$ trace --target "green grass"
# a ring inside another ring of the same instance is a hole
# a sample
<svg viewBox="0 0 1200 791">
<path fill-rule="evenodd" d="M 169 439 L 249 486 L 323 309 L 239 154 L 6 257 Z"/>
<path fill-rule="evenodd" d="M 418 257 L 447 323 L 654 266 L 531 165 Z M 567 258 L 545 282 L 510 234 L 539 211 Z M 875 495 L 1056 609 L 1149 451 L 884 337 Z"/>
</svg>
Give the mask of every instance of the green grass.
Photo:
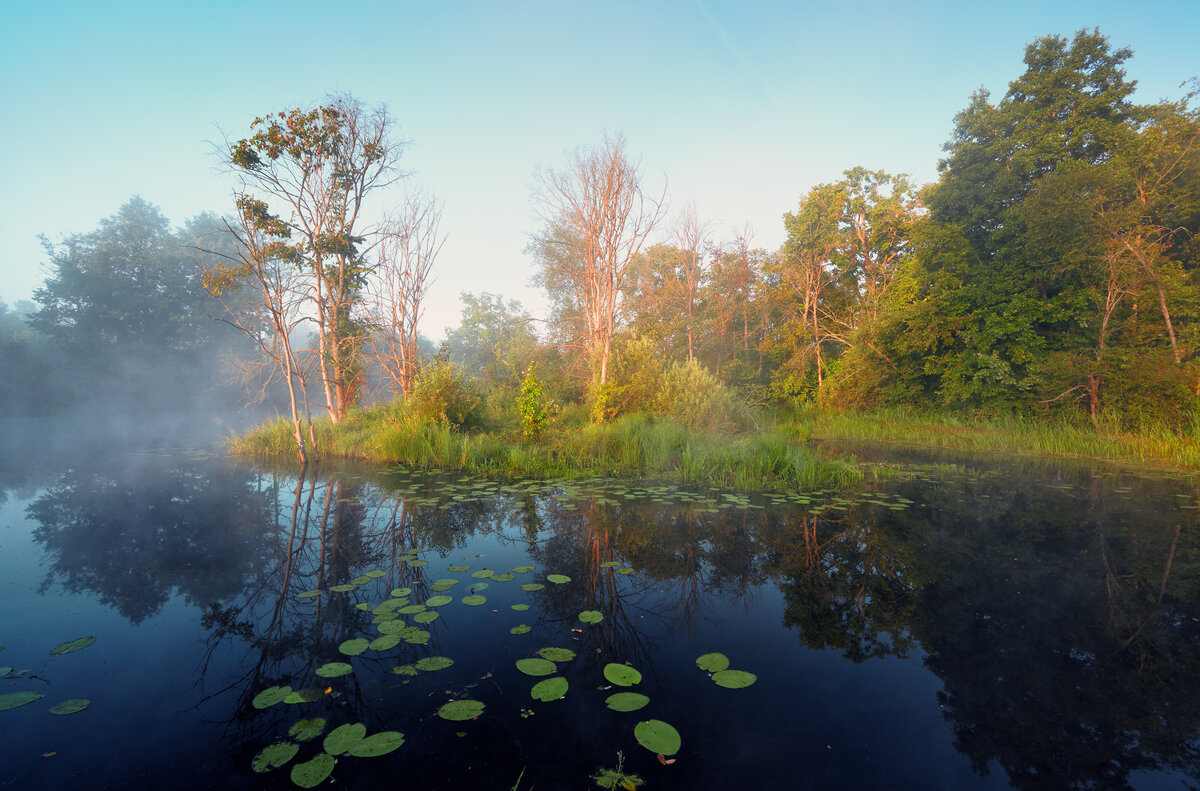
<svg viewBox="0 0 1200 791">
<path fill-rule="evenodd" d="M 872 412 L 810 413 L 802 418 L 811 424 L 813 436 L 822 439 L 845 439 L 895 442 L 943 449 L 1097 459 L 1163 466 L 1189 470 L 1200 470 L 1200 433 L 1194 425 L 1182 430 L 1142 422 L 1135 430 L 1113 419 L 1103 420 L 1096 424 L 1017 417 L 983 418 L 953 414 L 921 414 L 905 410 L 892 409 Z"/>
<path fill-rule="evenodd" d="M 414 420 L 391 406 L 359 411 L 337 426 L 324 419 L 315 423 L 322 458 L 353 458 L 375 463 L 401 463 L 412 466 L 459 470 L 489 476 L 520 477 L 582 477 L 602 475 L 626 478 L 653 478 L 745 490 L 801 490 L 848 485 L 863 477 L 855 464 L 843 460 L 822 458 L 784 426 L 744 435 L 707 434 L 689 430 L 670 421 L 641 414 L 628 415 L 604 425 L 563 426 L 547 431 L 540 442 L 526 442 L 513 430 L 463 432 L 440 423 Z M 262 457 L 290 458 L 296 454 L 289 421 L 281 417 L 230 441 L 232 452 Z"/>
</svg>

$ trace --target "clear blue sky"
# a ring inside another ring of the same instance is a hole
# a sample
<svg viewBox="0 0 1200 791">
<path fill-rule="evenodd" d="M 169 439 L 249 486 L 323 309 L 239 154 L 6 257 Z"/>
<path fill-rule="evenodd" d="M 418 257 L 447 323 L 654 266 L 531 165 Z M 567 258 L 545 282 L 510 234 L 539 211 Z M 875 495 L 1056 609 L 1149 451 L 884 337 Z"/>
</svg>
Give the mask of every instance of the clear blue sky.
<svg viewBox="0 0 1200 791">
<path fill-rule="evenodd" d="M 331 91 L 349 91 L 363 101 L 386 104 L 411 144 L 404 161 L 413 179 L 445 202 L 443 229 L 450 234 L 438 264 L 423 331 L 435 338 L 458 320 L 461 290 L 501 292 L 541 311 L 541 297 L 527 287 L 532 263 L 523 251 L 535 223 L 529 197 L 535 168 L 563 163 L 565 151 L 599 141 L 604 131 L 623 132 L 652 186 L 667 178 L 673 207 L 693 201 L 724 237 L 750 222 L 758 245 L 773 250 L 783 239 L 781 217 L 810 188 L 857 164 L 930 181 L 956 114 L 981 84 L 998 99 L 1022 69 L 1023 47 L 1038 37 L 1096 26 L 1117 46 L 1135 50 L 1127 69 L 1143 101 L 1181 96 L 1180 82 L 1200 74 L 1200 0 L 1129 2 L 755 2 L 751 0 L 428 2 L 58 2 L 50 0 L 0 6 L 0 147 L 4 175 L 0 298 L 9 303 L 28 298 L 43 279 L 44 256 L 36 236 L 90 231 L 135 193 L 158 206 L 176 224 L 205 210 L 227 211 L 231 184 L 215 169 L 211 141 L 245 132 L 255 115 L 317 101 Z"/>
</svg>

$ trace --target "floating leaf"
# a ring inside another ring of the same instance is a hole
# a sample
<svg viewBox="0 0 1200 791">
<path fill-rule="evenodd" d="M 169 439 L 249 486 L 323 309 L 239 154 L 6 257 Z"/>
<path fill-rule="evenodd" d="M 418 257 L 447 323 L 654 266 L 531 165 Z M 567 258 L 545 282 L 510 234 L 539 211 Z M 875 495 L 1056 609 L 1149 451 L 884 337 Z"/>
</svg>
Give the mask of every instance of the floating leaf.
<svg viewBox="0 0 1200 791">
<path fill-rule="evenodd" d="M 469 606 L 479 606 L 486 603 L 486 598 L 481 595 L 469 595 L 462 598 L 462 603 Z"/>
<path fill-rule="evenodd" d="M 495 573 L 494 570 L 484 568 L 476 571 L 470 575 L 474 578 L 490 578 Z"/>
<path fill-rule="evenodd" d="M 314 589 L 302 592 L 296 595 L 296 598 L 303 599 L 307 598 L 311 598 L 319 596 L 324 592 L 319 589 Z"/>
<path fill-rule="evenodd" d="M 556 670 L 555 664 L 547 659 L 534 657 L 517 660 L 516 665 L 517 669 L 526 675 L 535 676 L 545 676 L 553 674 Z"/>
<path fill-rule="evenodd" d="M 289 735 L 300 742 L 312 740 L 323 733 L 325 728 L 326 722 L 325 718 L 318 717 L 310 719 L 302 719 L 293 724 L 289 730 Z"/>
<path fill-rule="evenodd" d="M 518 566 L 512 569 L 512 573 L 517 574 L 523 573 L 527 573 L 532 571 L 536 568 L 531 565 L 521 565 L 523 566 Z"/>
<path fill-rule="evenodd" d="M 534 685 L 531 691 L 531 697 L 535 699 L 547 702 L 560 699 L 565 695 L 568 689 L 568 681 L 560 675 L 541 681 Z"/>
<path fill-rule="evenodd" d="M 332 678 L 344 676 L 353 672 L 351 664 L 340 662 L 331 662 L 322 665 L 314 670 L 317 676 L 325 678 Z"/>
<path fill-rule="evenodd" d="M 607 707 L 615 711 L 624 712 L 629 712 L 639 710 L 649 703 L 649 697 L 639 693 L 627 692 L 619 692 L 609 696 L 606 700 Z"/>
<path fill-rule="evenodd" d="M 617 561 L 607 561 L 600 564 L 600 568 L 611 568 L 620 566 L 620 563 Z"/>
<path fill-rule="evenodd" d="M 414 623 L 423 624 L 428 624 L 439 618 L 439 613 L 435 611 L 427 611 L 414 614 L 413 619 Z"/>
<path fill-rule="evenodd" d="M 385 571 L 376 569 L 365 572 L 363 576 L 374 579 L 375 578 L 380 578 L 386 575 Z"/>
<path fill-rule="evenodd" d="M 575 652 L 569 649 L 554 647 L 545 647 L 535 652 L 544 658 L 553 662 L 565 662 L 574 659 L 576 655 Z"/>
<path fill-rule="evenodd" d="M 291 771 L 291 779 L 297 785 L 303 788 L 312 788 L 325 780 L 330 774 L 334 768 L 335 760 L 332 755 L 323 752 L 306 762 L 295 765 Z"/>
<path fill-rule="evenodd" d="M 290 695 L 292 691 L 291 686 L 273 686 L 259 692 L 252 700 L 253 707 L 257 709 L 264 709 L 274 705 L 282 701 Z"/>
<path fill-rule="evenodd" d="M 701 669 L 711 673 L 722 671 L 728 668 L 729 664 L 729 660 L 723 653 L 706 653 L 698 658 L 696 661 L 697 666 Z"/>
<path fill-rule="evenodd" d="M 448 657 L 440 656 L 429 656 L 417 661 L 416 666 L 419 670 L 429 672 L 446 668 L 452 665 L 454 661 Z"/>
<path fill-rule="evenodd" d="M 608 663 L 603 670 L 603 674 L 608 681 L 619 686 L 631 686 L 638 683 L 642 680 L 642 676 L 639 671 L 627 665 L 614 663 Z"/>
<path fill-rule="evenodd" d="M 368 649 L 374 651 L 386 651 L 397 646 L 402 639 L 402 633 L 391 633 L 382 635 L 370 641 L 368 645 Z"/>
<path fill-rule="evenodd" d="M 398 675 L 411 676 L 415 676 L 419 674 L 418 669 L 412 664 L 393 667 L 391 672 Z"/>
<path fill-rule="evenodd" d="M 323 747 L 326 752 L 332 755 L 339 755 L 344 753 L 357 743 L 362 741 L 366 733 L 366 726 L 361 723 L 339 725 L 324 738 Z"/>
<path fill-rule="evenodd" d="M 398 614 L 407 615 L 422 612 L 428 608 L 423 604 L 410 604 L 397 610 Z"/>
<path fill-rule="evenodd" d="M 603 615 L 601 612 L 593 610 L 583 610 L 578 617 L 579 621 L 590 624 L 599 624 L 603 619 Z"/>
<path fill-rule="evenodd" d="M 665 756 L 670 756 L 677 753 L 681 745 L 680 735 L 674 727 L 660 720 L 653 719 L 641 722 L 635 726 L 635 738 L 640 744 L 651 752 Z"/>
<path fill-rule="evenodd" d="M 493 581 L 498 582 L 512 581 L 515 577 L 515 575 L 511 573 L 505 573 L 503 574 L 493 574 L 491 578 Z"/>
<path fill-rule="evenodd" d="M 356 609 L 364 611 L 368 611 L 371 607 L 370 603 L 366 602 L 362 602 L 355 605 Z"/>
<path fill-rule="evenodd" d="M 431 633 L 427 631 L 418 629 L 414 629 L 411 631 L 405 631 L 402 635 L 405 642 L 416 645 L 420 645 L 428 643 L 431 637 Z"/>
<path fill-rule="evenodd" d="M 439 607 L 451 603 L 454 599 L 450 596 L 442 595 L 437 595 L 428 598 L 424 604 L 428 607 Z"/>
<path fill-rule="evenodd" d="M 616 573 L 624 575 L 630 574 L 634 572 L 634 569 L 630 567 L 623 567 L 615 570 Z"/>
<path fill-rule="evenodd" d="M 531 631 L 531 626 L 524 624 L 520 624 L 515 626 L 510 629 L 510 633 L 516 635 L 523 634 L 527 633 Z"/>
<path fill-rule="evenodd" d="M 467 565 L 453 565 L 448 567 L 448 570 L 455 572 L 464 572 L 471 568 Z"/>
<path fill-rule="evenodd" d="M 428 561 L 422 560 L 412 560 L 407 562 L 410 567 L 423 567 L 428 565 Z"/>
<path fill-rule="evenodd" d="M 49 653 L 52 655 L 59 655 L 71 653 L 81 650 L 93 644 L 96 640 L 96 636 L 88 636 L 78 638 L 74 640 L 60 644 L 51 649 Z"/>
<path fill-rule="evenodd" d="M 473 719 L 481 715 L 484 709 L 484 704 L 479 701 L 467 699 L 449 701 L 437 710 L 437 715 L 445 720 L 460 721 Z"/>
<path fill-rule="evenodd" d="M 381 634 L 392 634 L 399 633 L 408 628 L 410 628 L 404 620 L 400 619 L 396 619 L 379 623 L 376 627 Z"/>
<path fill-rule="evenodd" d="M 529 583 L 521 585 L 521 589 L 527 591 L 534 591 L 542 589 L 545 587 L 543 584 L 537 583 Z"/>
<path fill-rule="evenodd" d="M 285 697 L 283 702 L 290 704 L 308 703 L 317 700 L 324 694 L 322 689 L 314 687 L 310 688 L 306 688 L 294 691 Z"/>
<path fill-rule="evenodd" d="M 526 604 L 515 604 L 510 606 L 515 611 L 526 611 L 530 609 L 530 605 Z"/>
<path fill-rule="evenodd" d="M 357 586 L 353 584 L 339 584 L 339 585 L 330 586 L 329 590 L 335 592 L 346 592 L 354 590 Z"/>
<path fill-rule="evenodd" d="M 3 678 L 9 674 L 14 668 L 10 666 L 6 666 L 4 667 L 0 667 L 0 678 Z"/>
<path fill-rule="evenodd" d="M 569 576 L 561 574 L 549 574 L 546 578 L 548 581 L 556 584 L 562 584 L 570 582 L 572 580 Z"/>
<path fill-rule="evenodd" d="M 368 649 L 370 642 L 364 638 L 355 638 L 343 642 L 337 647 L 340 653 L 350 656 L 356 656 L 361 654 Z"/>
<path fill-rule="evenodd" d="M 409 602 L 407 598 L 394 598 L 384 601 L 375 607 L 372 612 L 379 615 L 392 613 L 399 608 L 407 605 Z"/>
<path fill-rule="evenodd" d="M 392 597 L 397 598 L 405 598 L 412 594 L 412 589 L 409 587 L 403 587 L 401 588 L 394 589 L 388 594 Z"/>
<path fill-rule="evenodd" d="M 350 583 L 357 585 L 362 585 L 370 582 L 372 577 L 361 575 L 350 580 Z"/>
<path fill-rule="evenodd" d="M 372 735 L 355 744 L 347 750 L 348 754 L 357 757 L 374 757 L 386 754 L 396 749 L 404 743 L 404 734 L 394 731 L 384 731 Z"/>
<path fill-rule="evenodd" d="M 0 694 L 0 711 L 4 711 L 28 704 L 44 697 L 44 695 L 40 693 L 28 691 Z"/>
<path fill-rule="evenodd" d="M 299 746 L 291 742 L 280 742 L 262 749 L 254 758 L 252 762 L 252 770 L 257 773 L 263 773 L 286 764 L 299 752 Z"/>
<path fill-rule="evenodd" d="M 713 674 L 712 679 L 718 685 L 726 688 L 735 689 L 747 687 L 755 683 L 757 679 L 756 675 L 751 673 L 739 670 L 723 670 Z"/>
</svg>

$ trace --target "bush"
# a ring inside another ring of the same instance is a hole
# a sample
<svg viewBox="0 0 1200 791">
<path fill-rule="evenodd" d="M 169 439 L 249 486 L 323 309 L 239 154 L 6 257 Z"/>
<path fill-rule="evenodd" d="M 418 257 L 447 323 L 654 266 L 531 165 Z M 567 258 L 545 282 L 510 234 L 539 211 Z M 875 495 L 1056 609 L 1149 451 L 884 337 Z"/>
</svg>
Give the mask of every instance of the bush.
<svg viewBox="0 0 1200 791">
<path fill-rule="evenodd" d="M 694 360 L 684 363 L 675 363 L 663 373 L 655 405 L 655 412 L 671 419 L 689 429 L 711 431 L 733 431 L 751 426 L 754 421 L 748 407 L 721 383 L 719 379 L 698 362 Z"/>
<path fill-rule="evenodd" d="M 537 440 L 548 424 L 549 418 L 543 396 L 543 385 L 536 373 L 536 363 L 531 363 L 526 370 L 524 379 L 517 400 L 517 407 L 521 415 L 523 434 L 526 440 Z"/>
<path fill-rule="evenodd" d="M 470 427 L 479 424 L 478 408 L 481 398 L 466 377 L 462 368 L 450 362 L 445 347 L 420 370 L 405 401 L 406 410 L 417 420 L 441 423 L 456 427 Z"/>
</svg>

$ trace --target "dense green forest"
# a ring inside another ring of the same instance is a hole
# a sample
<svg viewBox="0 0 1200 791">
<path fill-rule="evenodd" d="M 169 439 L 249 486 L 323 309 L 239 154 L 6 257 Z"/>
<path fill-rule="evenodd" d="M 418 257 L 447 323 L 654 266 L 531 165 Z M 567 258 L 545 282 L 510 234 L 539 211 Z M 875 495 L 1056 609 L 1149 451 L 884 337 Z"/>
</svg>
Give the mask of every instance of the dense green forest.
<svg viewBox="0 0 1200 791">
<path fill-rule="evenodd" d="M 361 207 L 382 203 L 402 178 L 390 115 L 347 96 L 257 119 L 244 139 L 227 141 L 223 163 L 237 178 L 235 207 L 173 228 L 153 206 L 136 197 L 94 231 L 46 245 L 48 278 L 30 306 L 0 307 L 0 345 L 8 374 L 0 382 L 0 404 L 8 414 L 52 414 L 104 401 L 138 409 L 194 403 L 199 392 L 220 404 L 261 400 L 291 415 L 285 434 L 304 458 L 319 438 L 312 421 L 352 422 L 361 406 L 390 402 L 387 420 L 422 421 L 535 441 L 556 431 L 646 414 L 691 431 L 725 435 L 759 428 L 767 415 L 889 409 L 1169 432 L 1193 439 L 1200 392 L 1200 119 L 1195 90 L 1175 100 L 1137 104 L 1124 67 L 1133 54 L 1084 29 L 1070 39 L 1048 35 L 1025 48 L 1025 67 L 998 102 L 980 88 L 955 118 L 936 182 L 920 187 L 904 175 L 851 166 L 839 181 L 813 186 L 783 218 L 787 241 L 776 251 L 756 247 L 748 232 L 721 240 L 694 205 L 670 213 L 666 193 L 647 185 L 622 136 L 611 136 L 536 174 L 539 217 L 527 250 L 551 308 L 547 321 L 538 323 L 520 303 L 489 293 L 464 293 L 462 318 L 438 352 L 416 330 L 441 243 L 440 208 L 434 197 L 410 189 L 383 225 L 367 226 Z"/>
</svg>

